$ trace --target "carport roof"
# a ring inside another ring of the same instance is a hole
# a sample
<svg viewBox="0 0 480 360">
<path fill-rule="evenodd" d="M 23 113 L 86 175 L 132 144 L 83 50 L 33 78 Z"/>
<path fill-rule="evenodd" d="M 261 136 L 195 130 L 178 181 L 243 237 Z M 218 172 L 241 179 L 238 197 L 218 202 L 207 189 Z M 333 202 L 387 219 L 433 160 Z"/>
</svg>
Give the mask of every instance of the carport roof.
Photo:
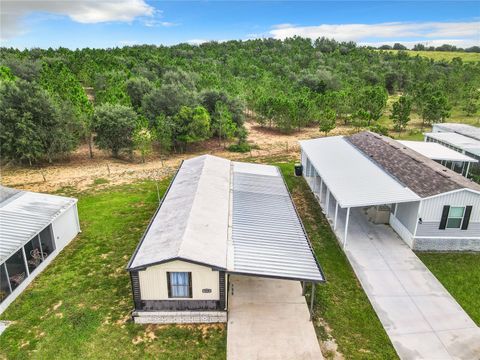
<svg viewBox="0 0 480 360">
<path fill-rule="evenodd" d="M 419 153 L 424 156 L 428 157 L 429 159 L 441 161 L 441 160 L 461 162 L 478 162 L 478 160 L 446 147 L 434 142 L 416 141 L 397 141 L 401 144 Z"/>
<path fill-rule="evenodd" d="M 407 187 L 394 179 L 385 171 L 350 143 L 343 136 L 336 136 L 300 141 L 301 147 L 326 185 L 341 207 L 359 207 L 364 206 L 417 201 L 421 198 Z"/>
<path fill-rule="evenodd" d="M 266 165 L 239 163 L 208 155 L 204 155 L 184 161 L 178 171 L 141 241 L 128 266 L 128 270 L 141 270 L 153 265 L 175 260 L 179 260 L 196 263 L 232 273 L 277 278 L 318 282 L 324 281 L 323 275 L 281 175 L 277 167 Z"/>
</svg>

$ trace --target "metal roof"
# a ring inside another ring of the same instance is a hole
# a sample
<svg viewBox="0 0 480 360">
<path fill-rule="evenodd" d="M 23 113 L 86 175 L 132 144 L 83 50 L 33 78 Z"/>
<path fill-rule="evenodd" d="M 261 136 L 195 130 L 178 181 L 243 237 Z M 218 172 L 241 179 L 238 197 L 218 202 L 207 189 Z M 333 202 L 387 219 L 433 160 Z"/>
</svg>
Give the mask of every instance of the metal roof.
<svg viewBox="0 0 480 360">
<path fill-rule="evenodd" d="M 300 141 L 300 146 L 341 207 L 356 207 L 415 201 L 420 201 L 420 197 L 404 185 L 393 178 L 385 171 L 341 136 L 336 136 Z"/>
<path fill-rule="evenodd" d="M 72 198 L 22 191 L 8 188 L 0 186 L 0 263 L 2 263 L 47 226 L 57 217 L 78 201 Z"/>
<path fill-rule="evenodd" d="M 140 268 L 150 265 L 176 259 L 181 259 L 224 269 L 226 268 L 226 241 L 228 228 L 230 161 L 216 157 L 207 155 L 185 160 L 182 164 L 128 266 L 129 269 Z"/>
<path fill-rule="evenodd" d="M 318 282 L 324 279 L 279 171 L 275 166 L 240 163 L 208 155 L 204 155 L 184 161 L 178 171 L 142 239 L 127 268 L 131 270 L 143 269 L 149 266 L 175 260 L 189 261 L 234 273 L 302 280 Z"/>
<path fill-rule="evenodd" d="M 229 260 L 228 271 L 234 273 L 290 279 L 320 282 L 324 281 L 324 277 L 315 258 L 308 239 L 279 170 L 273 166 L 233 162 L 233 166 L 231 239 L 228 256 Z"/>
<path fill-rule="evenodd" d="M 445 143 L 452 146 L 460 149 L 474 154 L 480 157 L 480 141 L 457 133 L 451 132 L 434 132 L 430 133 L 424 133 L 425 137 L 428 137 Z"/>
<path fill-rule="evenodd" d="M 433 125 L 433 131 L 436 132 L 438 131 L 443 132 L 452 132 L 460 134 L 480 141 L 480 128 L 470 125 L 458 123 L 440 123 Z"/>
<path fill-rule="evenodd" d="M 453 150 L 449 148 L 433 142 L 417 141 L 398 141 L 398 142 L 414 151 L 418 152 L 422 155 L 431 159 L 440 161 L 442 160 L 462 162 L 478 162 L 478 160 Z"/>
</svg>

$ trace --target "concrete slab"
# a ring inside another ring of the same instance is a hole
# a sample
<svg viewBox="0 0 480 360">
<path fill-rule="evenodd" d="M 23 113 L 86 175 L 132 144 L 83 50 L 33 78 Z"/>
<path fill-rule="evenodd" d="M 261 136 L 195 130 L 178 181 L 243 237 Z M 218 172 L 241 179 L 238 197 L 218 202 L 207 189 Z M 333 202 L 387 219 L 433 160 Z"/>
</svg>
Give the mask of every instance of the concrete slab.
<svg viewBox="0 0 480 360">
<path fill-rule="evenodd" d="M 397 352 L 401 359 L 451 359 L 480 360 L 480 331 L 476 325 L 442 285 L 401 238 L 387 225 L 377 225 L 368 221 L 362 209 L 351 209 L 350 223 L 348 233 L 348 241 L 345 252 L 371 303 L 379 317 Z M 337 221 L 336 236 L 343 245 L 345 213 Z"/>
<path fill-rule="evenodd" d="M 305 299 L 301 294 L 300 282 L 230 275 L 228 326 L 227 337 L 227 360 L 272 360 L 323 359 L 318 342 Z"/>
</svg>

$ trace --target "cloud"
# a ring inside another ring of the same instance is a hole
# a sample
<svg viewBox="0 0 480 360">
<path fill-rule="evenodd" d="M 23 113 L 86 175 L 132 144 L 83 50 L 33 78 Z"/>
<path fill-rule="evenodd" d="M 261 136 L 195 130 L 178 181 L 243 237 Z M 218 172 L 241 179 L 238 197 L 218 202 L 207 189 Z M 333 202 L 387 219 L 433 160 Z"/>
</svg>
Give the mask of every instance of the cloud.
<svg viewBox="0 0 480 360">
<path fill-rule="evenodd" d="M 189 41 L 188 39 L 186 43 L 192 45 L 200 45 L 204 43 L 206 43 L 212 40 L 202 39 L 190 39 Z"/>
<path fill-rule="evenodd" d="M 50 0 L 4 0 L 2 3 L 0 18 L 1 25 L 0 30 L 0 36 L 4 39 L 15 37 L 26 32 L 25 25 L 23 22 L 24 17 L 32 13 L 46 13 L 67 16 L 74 21 L 86 24 L 106 22 L 130 22 L 140 17 L 151 17 L 155 15 L 155 9 L 143 0 L 103 0 L 99 1 L 91 0 L 62 0 L 58 1 Z"/>
<path fill-rule="evenodd" d="M 144 25 L 148 27 L 169 27 L 178 26 L 179 24 L 177 23 L 165 21 L 161 21 L 157 19 L 145 19 L 144 21 Z"/>
<path fill-rule="evenodd" d="M 421 23 L 401 22 L 395 22 L 372 24 L 324 24 L 316 26 L 285 26 L 289 24 L 282 24 L 273 26 L 269 33 L 273 37 L 277 39 L 284 39 L 289 37 L 298 36 L 315 39 L 321 37 L 333 38 L 339 41 L 354 41 L 362 44 L 387 44 L 391 42 L 414 43 L 423 42 L 435 43 L 442 42 L 464 44 L 463 46 L 471 46 L 480 42 L 480 22 L 476 21 L 469 22 L 425 22 Z"/>
</svg>

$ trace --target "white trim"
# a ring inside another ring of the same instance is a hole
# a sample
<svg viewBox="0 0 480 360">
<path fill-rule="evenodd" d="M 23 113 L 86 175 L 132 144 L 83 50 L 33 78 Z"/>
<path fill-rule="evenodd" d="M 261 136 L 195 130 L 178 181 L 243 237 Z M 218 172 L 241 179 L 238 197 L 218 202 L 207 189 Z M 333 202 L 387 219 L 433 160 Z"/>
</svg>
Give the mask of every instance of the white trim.
<svg viewBox="0 0 480 360">
<path fill-rule="evenodd" d="M 417 232 L 419 221 L 421 213 L 423 201 L 420 201 L 417 213 L 417 217 L 415 227 L 413 234 L 413 237 L 415 237 Z M 423 220 L 422 221 L 423 223 Z"/>
<path fill-rule="evenodd" d="M 451 194 L 463 191 L 466 191 L 471 192 L 475 194 L 480 195 L 480 191 L 478 191 L 468 188 L 460 188 L 462 189 L 458 189 L 447 192 L 442 193 L 434 195 L 427 197 L 422 198 L 422 200 L 426 200 Z"/>
<path fill-rule="evenodd" d="M 336 230 L 337 226 L 337 222 L 338 210 L 339 204 L 338 206 L 338 201 L 336 201 L 335 213 L 334 224 L 334 230 Z"/>
<path fill-rule="evenodd" d="M 343 245 L 343 249 L 345 250 L 347 242 L 348 229 L 350 213 L 350 207 L 348 207 L 347 210 L 345 226 L 344 241 Z"/>
</svg>

